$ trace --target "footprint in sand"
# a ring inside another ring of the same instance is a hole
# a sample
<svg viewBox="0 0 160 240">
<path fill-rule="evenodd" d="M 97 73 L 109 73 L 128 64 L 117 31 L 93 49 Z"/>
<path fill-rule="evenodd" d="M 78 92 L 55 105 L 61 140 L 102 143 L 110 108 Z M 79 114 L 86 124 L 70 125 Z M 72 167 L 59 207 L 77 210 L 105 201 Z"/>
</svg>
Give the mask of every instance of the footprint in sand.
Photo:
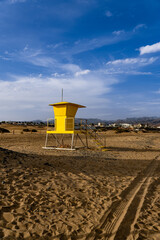
<svg viewBox="0 0 160 240">
<path fill-rule="evenodd" d="M 12 213 L 8 212 L 4 212 L 3 214 L 3 218 L 8 222 L 11 223 L 14 219 L 14 215 Z"/>
</svg>

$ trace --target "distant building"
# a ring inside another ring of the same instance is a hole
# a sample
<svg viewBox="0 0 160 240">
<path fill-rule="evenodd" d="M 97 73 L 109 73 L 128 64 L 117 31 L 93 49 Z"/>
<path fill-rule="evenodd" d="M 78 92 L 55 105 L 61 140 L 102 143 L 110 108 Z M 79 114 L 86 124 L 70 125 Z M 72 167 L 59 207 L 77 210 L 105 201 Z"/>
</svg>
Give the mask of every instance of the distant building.
<svg viewBox="0 0 160 240">
<path fill-rule="evenodd" d="M 124 123 L 120 123 L 120 126 L 124 128 L 132 128 L 132 124 Z"/>
<path fill-rule="evenodd" d="M 109 127 L 117 127 L 117 124 L 115 123 L 111 123 L 113 124 L 109 124 Z"/>
<path fill-rule="evenodd" d="M 105 127 L 107 125 L 104 123 L 98 122 L 97 126 L 100 127 Z"/>
<path fill-rule="evenodd" d="M 141 128 L 142 126 L 142 124 L 138 123 L 139 124 L 134 124 L 133 127 L 137 129 Z"/>
</svg>

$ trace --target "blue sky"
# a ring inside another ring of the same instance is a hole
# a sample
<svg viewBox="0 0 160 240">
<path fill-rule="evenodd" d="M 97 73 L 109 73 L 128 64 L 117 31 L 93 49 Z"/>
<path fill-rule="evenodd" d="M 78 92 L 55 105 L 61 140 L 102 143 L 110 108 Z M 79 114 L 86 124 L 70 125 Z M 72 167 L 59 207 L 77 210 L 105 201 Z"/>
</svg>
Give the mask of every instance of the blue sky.
<svg viewBox="0 0 160 240">
<path fill-rule="evenodd" d="M 61 99 L 61 89 L 64 88 L 64 100 L 81 104 L 87 106 L 87 109 L 79 109 L 77 117 L 98 118 L 107 120 L 130 117 L 160 116 L 160 0 L 136 0 L 132 1 L 124 0 L 120 1 L 116 0 L 58 0 L 0 0 L 0 120 L 27 120 L 40 119 L 44 120 L 53 116 L 52 108 L 47 105 L 50 103 L 59 102 Z"/>
</svg>

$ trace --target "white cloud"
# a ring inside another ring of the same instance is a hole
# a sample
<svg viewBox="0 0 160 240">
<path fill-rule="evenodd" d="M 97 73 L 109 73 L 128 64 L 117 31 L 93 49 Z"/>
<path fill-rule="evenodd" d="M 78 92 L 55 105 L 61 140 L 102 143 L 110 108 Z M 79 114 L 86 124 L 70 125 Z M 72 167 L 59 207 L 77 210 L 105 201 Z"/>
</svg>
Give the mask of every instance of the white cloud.
<svg viewBox="0 0 160 240">
<path fill-rule="evenodd" d="M 27 46 L 29 45 L 26 45 L 23 49 L 19 51 L 15 51 L 11 53 L 8 53 L 8 52 L 3 56 L 0 55 L 0 59 L 1 58 L 4 60 L 9 60 L 21 62 L 25 62 L 30 63 L 36 66 L 39 66 L 48 68 L 53 70 L 54 71 L 58 69 L 59 69 L 66 72 L 71 73 L 81 72 L 82 71 L 80 67 L 79 66 L 75 64 L 69 63 L 64 64 L 59 62 L 59 61 L 52 57 L 48 56 L 48 54 L 44 52 L 40 49 L 32 49 Z"/>
<path fill-rule="evenodd" d="M 86 70 L 80 71 L 75 73 L 75 77 L 76 75 L 77 77 L 81 75 L 85 75 L 89 73 L 91 71 L 87 69 Z"/>
<path fill-rule="evenodd" d="M 76 21 L 74 20 L 80 17 L 87 12 L 92 8 L 94 8 L 95 4 L 94 2 L 96 2 L 95 0 L 91 0 L 87 1 L 83 0 L 75 0 L 73 1 L 54 1 L 54 7 L 50 8 L 50 12 L 48 9 L 48 14 L 56 16 L 56 18 L 60 18 L 62 21 L 62 19 L 65 21 Z"/>
<path fill-rule="evenodd" d="M 23 62 L 27 62 L 32 64 L 36 66 L 49 67 L 53 67 L 53 66 L 58 64 L 56 60 L 53 58 L 45 55 L 41 49 L 32 49 L 27 46 L 29 45 L 27 45 L 22 49 L 24 50 L 19 51 L 15 51 L 11 53 L 6 52 L 5 55 L 6 56 L 2 58 L 5 59 L 7 55 L 7 60 L 11 60 Z"/>
<path fill-rule="evenodd" d="M 70 63 L 66 64 L 62 64 L 61 67 L 63 69 L 67 71 L 67 72 L 76 73 L 77 71 L 81 71 L 81 69 L 78 65 L 74 64 L 68 64 Z"/>
<path fill-rule="evenodd" d="M 85 52 L 106 46 L 115 44 L 119 42 L 128 40 L 133 34 L 133 31 L 127 32 L 123 30 L 119 30 L 111 33 L 110 35 L 106 36 L 102 36 L 92 39 L 81 39 L 74 42 L 74 45 L 70 46 L 67 46 L 67 43 L 61 43 L 54 45 L 55 44 L 47 45 L 47 48 L 52 48 L 54 53 L 54 57 L 50 57 L 50 54 L 44 50 L 40 49 L 33 49 L 26 45 L 23 49 L 19 51 L 15 51 L 11 53 L 7 52 L 7 61 L 9 58 L 12 60 L 31 63 L 37 66 L 50 67 L 57 66 L 59 57 L 65 58 L 70 60 L 72 56 L 80 53 Z M 63 44 L 66 46 L 61 49 L 58 48 L 63 45 Z"/>
<path fill-rule="evenodd" d="M 145 58 L 141 58 L 137 57 L 139 58 L 132 58 L 120 59 L 112 61 L 107 62 L 107 65 L 132 65 L 143 66 L 151 64 L 157 60 L 158 59 L 157 57 Z"/>
<path fill-rule="evenodd" d="M 113 15 L 108 9 L 105 13 L 106 16 L 108 17 L 112 17 Z"/>
<path fill-rule="evenodd" d="M 119 31 L 114 31 L 113 34 L 118 36 L 125 33 L 125 31 L 123 30 L 117 30 Z"/>
<path fill-rule="evenodd" d="M 160 89 L 154 93 L 159 94 L 160 94 Z"/>
<path fill-rule="evenodd" d="M 149 53 L 153 53 L 158 52 L 160 51 L 160 42 L 156 43 L 152 45 L 147 45 L 139 48 L 140 54 L 141 55 Z"/>
<path fill-rule="evenodd" d="M 21 3 L 28 1 L 26 0 L 8 0 L 8 1 L 10 4 Z"/>
<path fill-rule="evenodd" d="M 134 27 L 133 32 L 135 32 L 140 29 L 142 28 L 146 28 L 146 25 L 144 24 L 138 24 L 138 25 Z"/>
<path fill-rule="evenodd" d="M 119 74 L 128 75 L 152 75 L 152 73 L 150 72 L 142 72 L 144 71 L 140 72 L 142 71 L 133 70 L 127 69 L 129 70 L 123 69 L 119 69 L 111 68 L 106 70 L 106 74 L 113 75 L 121 75 Z"/>
<path fill-rule="evenodd" d="M 0 59 L 7 61 L 11 60 L 10 59 L 4 56 L 1 56 L 0 54 Z"/>
<path fill-rule="evenodd" d="M 105 107 L 107 105 L 108 101 L 103 95 L 110 92 L 112 88 L 112 85 L 117 83 L 116 79 L 112 77 L 107 77 L 103 74 L 99 72 L 88 72 L 88 74 L 76 76 L 73 74 L 69 76 L 57 76 L 46 77 L 42 75 L 34 77 L 16 76 L 11 76 L 12 81 L 0 81 L 0 102 L 1 120 L 25 120 L 40 119 L 44 120 L 52 116 L 53 112 L 51 108 L 48 107 L 48 104 L 60 101 L 61 89 L 64 88 L 64 100 L 67 101 L 79 103 L 83 105 L 87 105 L 88 108 L 85 112 L 81 111 L 85 117 L 91 117 L 91 113 L 95 117 L 95 112 L 99 113 L 98 112 L 101 107 Z"/>
<path fill-rule="evenodd" d="M 40 56 L 42 57 L 34 57 L 36 58 L 28 57 L 26 60 L 26 62 L 29 62 L 36 66 L 49 67 L 53 67 L 53 66 L 56 62 L 53 58 L 44 56 Z"/>
<path fill-rule="evenodd" d="M 103 47 L 104 46 L 112 45 L 119 42 L 128 40 L 129 39 L 135 34 L 137 28 L 138 29 L 146 26 L 144 25 L 146 24 L 139 24 L 134 28 L 127 32 L 123 30 L 116 30 L 112 32 L 113 33 L 107 36 L 101 36 L 97 38 L 91 39 L 84 39 L 75 41 L 74 46 L 71 48 L 68 49 L 70 50 L 66 52 L 66 55 L 70 54 L 72 55 L 92 50 Z"/>
<path fill-rule="evenodd" d="M 150 75 L 153 73 L 149 72 L 139 71 L 141 70 L 139 69 L 145 66 L 149 65 L 155 62 L 158 58 L 156 57 L 146 58 L 142 58 L 138 57 L 136 58 L 131 58 L 121 59 L 110 61 L 106 63 L 106 74 L 115 75 L 125 74 L 126 75 Z"/>
<path fill-rule="evenodd" d="M 78 40 L 75 42 L 73 47 L 69 48 L 69 50 L 65 52 L 62 53 L 65 53 L 67 55 L 71 55 L 78 54 L 82 52 L 86 52 L 92 50 L 103 47 L 104 46 L 112 45 L 119 42 L 128 40 L 131 36 L 134 33 L 130 32 L 126 32 L 122 30 L 118 31 L 114 31 L 111 35 L 98 37 L 99 38 L 90 39 L 86 39 Z"/>
</svg>

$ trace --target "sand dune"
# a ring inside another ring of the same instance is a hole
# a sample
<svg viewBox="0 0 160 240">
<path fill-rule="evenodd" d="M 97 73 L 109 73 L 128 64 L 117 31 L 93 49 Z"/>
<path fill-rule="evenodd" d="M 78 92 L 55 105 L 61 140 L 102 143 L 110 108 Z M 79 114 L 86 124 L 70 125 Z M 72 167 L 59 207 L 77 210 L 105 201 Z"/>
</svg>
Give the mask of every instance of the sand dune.
<svg viewBox="0 0 160 240">
<path fill-rule="evenodd" d="M 0 162 L 0 239 L 114 239 L 112 234 L 114 226 L 118 226 L 117 232 L 114 236 L 116 240 L 131 239 L 160 239 L 160 201 L 160 182 L 159 177 L 160 163 L 159 158 L 160 152 L 158 148 L 159 144 L 158 135 L 115 135 L 111 136 L 108 145 L 112 150 L 107 152 L 102 152 L 93 148 L 89 150 L 79 150 L 72 152 L 44 151 L 41 147 L 44 143 L 44 136 L 39 134 L 9 135 L 1 135 Z M 140 199 L 143 194 L 144 198 L 139 213 L 136 209 L 140 203 Z M 113 222 L 111 230 L 107 230 L 109 221 Z M 155 166 L 151 172 L 147 172 L 153 164 L 155 161 Z M 124 201 L 129 205 L 124 205 L 124 209 L 120 207 Z M 128 233 L 124 235 L 122 229 L 127 229 Z M 131 204 L 135 204 L 136 208 L 134 209 Z M 124 222 L 132 221 L 126 225 Z M 148 181 L 147 189 L 145 182 Z M 120 209 L 118 214 L 115 212 Z M 129 201 L 132 195 L 133 199 Z"/>
</svg>

